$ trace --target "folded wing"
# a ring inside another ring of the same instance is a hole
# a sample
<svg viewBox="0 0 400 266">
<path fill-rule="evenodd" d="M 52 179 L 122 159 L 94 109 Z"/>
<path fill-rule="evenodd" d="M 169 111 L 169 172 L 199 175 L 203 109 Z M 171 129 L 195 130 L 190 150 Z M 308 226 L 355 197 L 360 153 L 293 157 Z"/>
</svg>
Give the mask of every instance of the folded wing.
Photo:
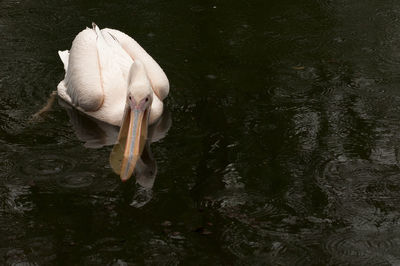
<svg viewBox="0 0 400 266">
<path fill-rule="evenodd" d="M 161 100 L 165 99 L 169 92 L 169 82 L 167 76 L 159 65 L 135 40 L 126 34 L 120 31 L 106 28 L 106 29 L 101 30 L 107 32 L 116 38 L 121 46 L 133 60 L 138 59 L 144 64 L 146 71 L 148 77 L 155 93 L 158 97 Z"/>
</svg>

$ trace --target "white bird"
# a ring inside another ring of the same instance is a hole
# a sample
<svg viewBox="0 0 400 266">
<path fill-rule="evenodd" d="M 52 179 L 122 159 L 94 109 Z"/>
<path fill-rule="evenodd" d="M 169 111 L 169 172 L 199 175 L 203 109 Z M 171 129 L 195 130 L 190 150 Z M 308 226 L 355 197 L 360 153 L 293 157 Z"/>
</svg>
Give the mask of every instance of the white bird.
<svg viewBox="0 0 400 266">
<path fill-rule="evenodd" d="M 156 122 L 163 112 L 163 101 L 169 92 L 169 82 L 164 72 L 154 59 L 133 39 L 121 31 L 106 28 L 101 30 L 93 23 L 93 29 L 87 28 L 79 33 L 73 41 L 70 51 L 59 51 L 59 55 L 64 65 L 65 77 L 57 86 L 58 95 L 66 102 L 85 114 L 107 123 L 121 127 L 118 138 L 120 144 L 125 147 L 120 176 L 123 181 L 129 179 L 141 154 L 147 138 L 148 125 Z"/>
</svg>

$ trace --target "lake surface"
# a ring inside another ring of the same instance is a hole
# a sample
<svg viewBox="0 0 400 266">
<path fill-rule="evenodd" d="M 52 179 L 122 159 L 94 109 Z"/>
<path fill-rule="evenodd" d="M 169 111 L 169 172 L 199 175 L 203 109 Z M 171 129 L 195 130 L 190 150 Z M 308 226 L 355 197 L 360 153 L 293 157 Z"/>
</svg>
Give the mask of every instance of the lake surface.
<svg viewBox="0 0 400 266">
<path fill-rule="evenodd" d="M 0 7 L 0 265 L 351 265 L 400 265 L 400 1 L 303 0 L 261 1 L 184 0 L 98 1 L 2 0 Z M 39 121 L 30 117 L 43 106 L 65 73 L 56 51 L 69 49 L 74 36 L 94 21 L 100 26 L 119 29 L 132 36 L 159 62 L 169 78 L 171 89 L 159 138 L 148 149 L 143 174 L 124 184 L 112 170 L 109 160 L 116 128 L 106 128 L 72 110 L 57 100 L 50 111 Z"/>
</svg>

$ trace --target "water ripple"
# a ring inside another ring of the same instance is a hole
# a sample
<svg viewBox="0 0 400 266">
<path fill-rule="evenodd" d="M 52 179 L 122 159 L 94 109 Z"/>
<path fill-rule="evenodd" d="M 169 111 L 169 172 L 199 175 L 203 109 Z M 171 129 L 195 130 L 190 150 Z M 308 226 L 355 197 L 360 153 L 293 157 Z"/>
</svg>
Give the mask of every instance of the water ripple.
<svg viewBox="0 0 400 266">
<path fill-rule="evenodd" d="M 334 215 L 346 220 L 355 222 L 359 225 L 369 223 L 377 218 L 376 214 L 378 206 L 371 201 L 377 193 L 380 194 L 378 198 L 384 196 L 389 196 L 388 191 L 378 192 L 374 190 L 375 184 L 380 183 L 385 179 L 385 175 L 392 175 L 394 168 L 389 166 L 371 164 L 371 162 L 364 160 L 359 160 L 347 161 L 343 157 L 343 161 L 332 161 L 325 165 L 322 176 L 321 183 L 321 188 L 327 193 L 332 209 Z"/>
<path fill-rule="evenodd" d="M 399 243 L 398 239 L 396 240 L 385 234 L 377 233 L 369 236 L 366 232 L 361 232 L 365 234 L 358 234 L 348 230 L 345 230 L 331 235 L 325 243 L 324 247 L 333 257 L 335 261 L 335 265 L 349 265 L 349 263 L 356 265 L 386 265 L 393 261 L 399 253 L 393 250 L 397 248 Z M 395 255 L 390 255 L 394 252 Z M 397 264 L 399 261 L 397 258 Z"/>
<path fill-rule="evenodd" d="M 391 230 L 394 224 L 400 224 L 399 209 L 400 175 L 397 168 L 392 165 L 375 164 L 366 160 L 349 160 L 342 158 L 328 163 L 323 167 L 323 173 L 319 181 L 321 189 L 326 192 L 328 198 L 327 213 L 338 221 L 342 221 L 346 227 L 331 234 L 325 243 L 325 248 L 335 259 L 335 264 L 346 265 L 350 262 L 359 265 L 375 265 L 392 263 L 399 254 L 397 247 L 400 241 L 399 235 Z"/>
<path fill-rule="evenodd" d="M 47 177 L 69 171 L 75 167 L 77 162 L 73 158 L 61 155 L 62 154 L 42 154 L 35 157 L 25 158 L 24 161 L 27 162 L 20 166 L 21 172 L 29 176 L 32 176 L 36 178 L 47 178 Z"/>
<path fill-rule="evenodd" d="M 66 188 L 70 188 L 73 189 L 87 187 L 91 185 L 93 183 L 94 179 L 94 173 L 88 172 L 77 172 L 65 175 L 64 175 L 57 179 L 57 184 L 62 187 Z"/>
</svg>

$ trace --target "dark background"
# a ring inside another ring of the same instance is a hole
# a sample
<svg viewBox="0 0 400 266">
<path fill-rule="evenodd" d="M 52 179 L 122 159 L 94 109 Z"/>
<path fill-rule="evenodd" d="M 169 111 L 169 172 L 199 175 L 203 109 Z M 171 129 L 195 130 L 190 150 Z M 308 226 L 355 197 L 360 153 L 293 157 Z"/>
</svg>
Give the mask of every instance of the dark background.
<svg viewBox="0 0 400 266">
<path fill-rule="evenodd" d="M 138 264 L 191 265 L 400 265 L 400 172 L 399 168 L 400 70 L 400 4 L 395 1 L 301 0 L 266 1 L 190 0 L 91 1 L 3 0 L 0 4 L 0 265 L 134 265 Z M 41 108 L 65 73 L 56 51 L 69 49 L 74 36 L 94 21 L 101 27 L 116 28 L 132 36 L 158 61 L 170 80 L 171 92 L 165 103 L 173 121 L 167 137 L 151 146 L 159 171 L 153 189 L 145 191 L 133 181 L 123 184 L 109 166 L 110 146 L 97 149 L 87 148 L 77 135 L 64 108 L 57 102 L 42 121 L 31 121 L 31 115 Z"/>
</svg>

